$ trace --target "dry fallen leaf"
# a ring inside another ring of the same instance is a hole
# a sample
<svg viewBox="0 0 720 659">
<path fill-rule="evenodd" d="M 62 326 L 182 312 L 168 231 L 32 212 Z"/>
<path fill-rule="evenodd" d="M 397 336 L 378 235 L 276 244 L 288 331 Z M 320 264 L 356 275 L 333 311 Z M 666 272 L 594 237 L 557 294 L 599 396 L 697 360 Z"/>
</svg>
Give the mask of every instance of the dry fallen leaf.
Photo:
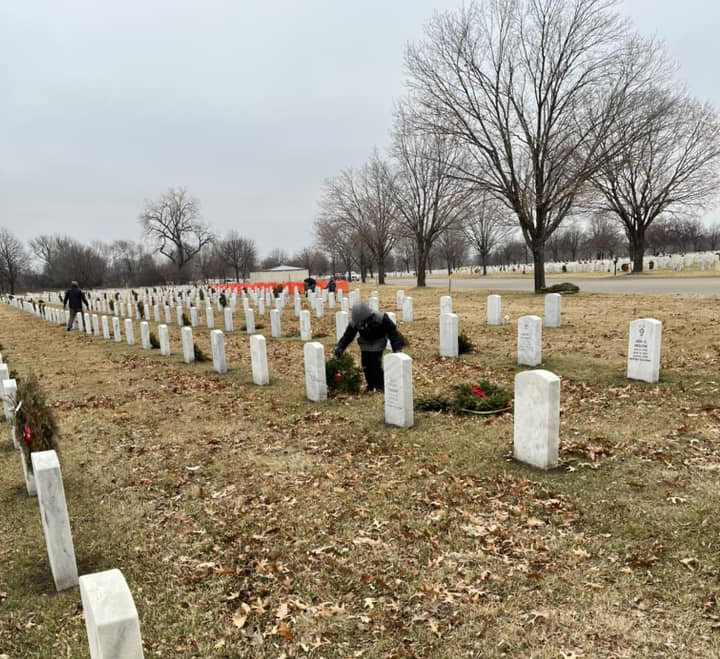
<svg viewBox="0 0 720 659">
<path fill-rule="evenodd" d="M 245 624 L 247 619 L 247 615 L 238 610 L 234 615 L 232 619 L 233 624 L 238 628 L 243 628 Z"/>
</svg>

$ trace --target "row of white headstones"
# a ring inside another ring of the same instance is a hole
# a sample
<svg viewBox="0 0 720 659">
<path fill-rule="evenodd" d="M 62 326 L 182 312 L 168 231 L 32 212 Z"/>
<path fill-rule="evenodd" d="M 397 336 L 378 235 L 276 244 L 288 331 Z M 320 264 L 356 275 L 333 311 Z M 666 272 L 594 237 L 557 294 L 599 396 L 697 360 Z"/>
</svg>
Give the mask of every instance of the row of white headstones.
<svg viewBox="0 0 720 659">
<path fill-rule="evenodd" d="M 548 370 L 537 369 L 517 374 L 515 378 L 514 431 L 513 443 L 515 459 L 541 469 L 555 468 L 558 462 L 560 403 L 560 378 Z M 92 657 L 122 656 L 143 657 L 138 617 L 127 583 L 119 570 L 110 571 L 84 576 L 79 579 Z M 34 478 L 52 573 L 58 590 L 71 587 L 79 582 L 58 460 L 54 450 L 31 454 Z M 412 359 L 404 353 L 386 354 L 383 360 L 385 376 L 385 422 L 407 429 L 414 424 L 412 379 Z M 662 323 L 653 319 L 642 319 L 631 322 L 627 376 L 654 382 L 648 369 L 658 374 Z M 327 399 L 324 345 L 309 340 L 304 346 L 306 395 L 312 402 Z M 250 336 L 254 383 L 268 384 L 265 338 L 259 334 Z M 541 333 L 541 319 L 527 315 L 518 321 L 519 345 L 521 334 L 531 338 L 522 339 L 533 342 Z M 454 327 L 457 342 L 457 316 L 451 312 L 452 299 L 444 295 L 441 301 L 440 331 L 442 347 L 443 325 Z M 488 323 L 501 324 L 499 296 L 489 296 L 488 301 Z M 7 378 L 7 366 L 0 364 L 0 380 L 3 384 L 3 401 L 9 401 L 16 382 Z M 224 360 L 223 334 L 219 329 L 211 332 L 214 362 L 217 353 Z M 557 310 L 544 325 L 559 327 L 559 301 L 555 298 L 546 299 L 546 309 Z M 192 327 L 183 327 L 183 352 L 188 344 L 192 347 Z M 125 655 L 106 655 L 103 648 L 124 647 Z M 12 415 L 12 404 L 5 408 L 6 416 Z M 26 460 L 21 456 L 24 470 Z"/>
<path fill-rule="evenodd" d="M 0 373 L 4 416 L 11 429 L 11 438 L 20 455 L 28 493 L 37 497 L 50 568 L 56 590 L 61 591 L 79 586 L 85 620 L 91 659 L 143 659 L 143 653 L 138 614 L 128 585 L 121 571 L 115 569 L 79 576 L 59 460 L 55 450 L 37 451 L 30 454 L 32 471 L 28 470 L 18 439 L 19 430 L 15 426 L 16 381 L 8 377 L 8 367 L 0 354 Z"/>
</svg>

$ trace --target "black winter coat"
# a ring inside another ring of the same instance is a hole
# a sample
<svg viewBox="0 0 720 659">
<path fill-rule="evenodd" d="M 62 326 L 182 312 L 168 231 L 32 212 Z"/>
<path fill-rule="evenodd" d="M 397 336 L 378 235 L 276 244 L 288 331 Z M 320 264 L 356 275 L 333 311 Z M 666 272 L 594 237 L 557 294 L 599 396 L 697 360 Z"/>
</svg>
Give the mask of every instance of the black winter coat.
<svg viewBox="0 0 720 659">
<path fill-rule="evenodd" d="M 66 291 L 63 301 L 63 306 L 68 305 L 71 310 L 82 310 L 82 304 L 89 308 L 88 302 L 80 288 L 71 288 Z"/>
<path fill-rule="evenodd" d="M 379 352 L 385 349 L 387 341 L 390 341 L 393 352 L 399 352 L 401 348 L 400 341 L 395 324 L 386 313 L 375 312 L 363 325 L 363 330 L 351 322 L 336 346 L 336 351 L 343 352 L 359 333 L 358 343 L 362 351 Z"/>
</svg>

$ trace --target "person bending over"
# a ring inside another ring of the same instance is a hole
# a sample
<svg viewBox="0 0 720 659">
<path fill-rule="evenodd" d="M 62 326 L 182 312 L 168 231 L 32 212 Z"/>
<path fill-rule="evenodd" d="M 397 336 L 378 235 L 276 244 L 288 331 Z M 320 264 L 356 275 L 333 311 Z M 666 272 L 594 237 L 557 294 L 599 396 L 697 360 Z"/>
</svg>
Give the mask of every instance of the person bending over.
<svg viewBox="0 0 720 659">
<path fill-rule="evenodd" d="M 361 353 L 361 364 L 365 377 L 368 391 L 384 391 L 384 376 L 381 357 L 389 339 L 393 353 L 401 351 L 400 339 L 395 325 L 386 313 L 373 312 L 367 305 L 361 303 L 353 306 L 351 310 L 351 320 L 346 330 L 334 349 L 335 356 L 339 358 L 357 335 Z"/>
</svg>

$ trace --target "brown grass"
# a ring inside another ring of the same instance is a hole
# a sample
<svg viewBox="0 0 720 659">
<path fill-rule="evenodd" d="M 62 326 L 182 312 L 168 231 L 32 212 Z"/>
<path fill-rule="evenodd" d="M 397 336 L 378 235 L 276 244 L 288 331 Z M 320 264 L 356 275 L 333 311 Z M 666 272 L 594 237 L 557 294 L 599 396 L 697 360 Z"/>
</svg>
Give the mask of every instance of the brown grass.
<svg viewBox="0 0 720 659">
<path fill-rule="evenodd" d="M 720 449 L 718 298 L 580 295 L 563 299 L 563 328 L 543 331 L 544 367 L 562 376 L 561 469 L 545 474 L 512 461 L 512 417 L 468 418 L 418 412 L 416 427 L 406 432 L 384 426 L 381 395 L 342 397 L 317 406 L 305 400 L 300 339 L 267 340 L 271 386 L 252 387 L 247 334 L 226 335 L 227 376 L 213 374 L 211 364 L 183 364 L 178 327 L 171 328 L 172 356 L 71 333 L 4 306 L 0 310 L 4 349 L 12 369 L 37 372 L 57 415 L 62 434 L 64 482 L 80 574 L 117 567 L 125 574 L 138 607 L 147 657 L 641 657 L 720 657 L 719 553 Z M 6 441 L 0 455 L 0 651 L 11 658 L 88 656 L 78 591 L 54 594 L 36 502 L 24 494 L 19 457 Z M 416 323 L 400 326 L 410 343 L 416 394 L 428 394 L 457 382 L 485 379 L 511 389 L 515 373 L 515 321 L 520 314 L 542 314 L 542 297 L 503 294 L 503 313 L 512 316 L 510 326 L 485 327 L 485 296 L 478 292 L 454 293 L 453 306 L 477 351 L 453 361 L 437 357 L 439 291 L 413 291 Z M 625 380 L 628 321 L 649 315 L 663 321 L 662 381 L 656 386 Z M 312 318 L 313 333 L 325 333 L 326 355 L 333 342 L 335 321 L 330 313 L 323 319 Z M 381 309 L 394 310 L 394 288 L 381 289 Z M 197 328 L 194 341 L 210 355 L 208 330 Z M 283 332 L 297 325 L 290 308 L 283 312 Z"/>
</svg>

